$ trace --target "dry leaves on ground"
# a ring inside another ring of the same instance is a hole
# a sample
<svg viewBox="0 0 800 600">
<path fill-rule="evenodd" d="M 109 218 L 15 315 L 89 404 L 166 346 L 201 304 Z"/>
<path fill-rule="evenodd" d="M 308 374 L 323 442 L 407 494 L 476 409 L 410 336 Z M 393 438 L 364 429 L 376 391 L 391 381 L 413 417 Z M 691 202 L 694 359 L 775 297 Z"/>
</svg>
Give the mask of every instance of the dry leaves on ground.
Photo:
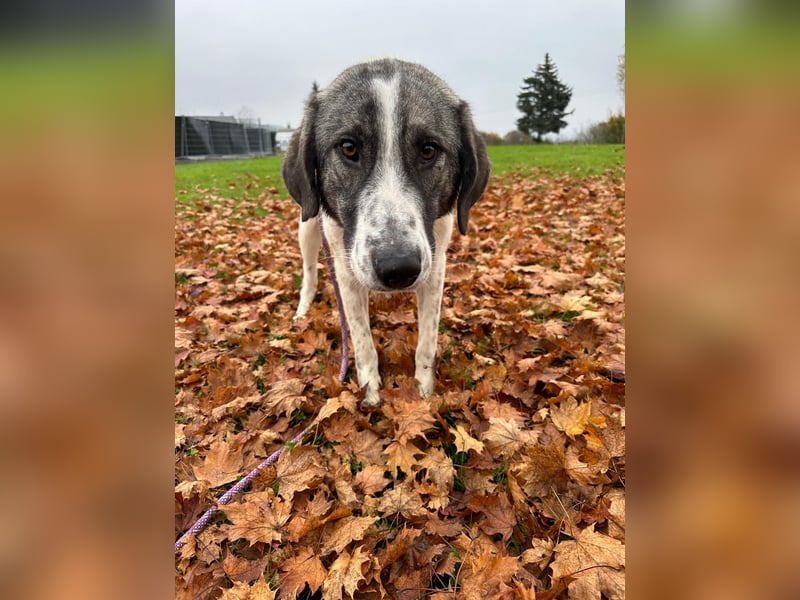
<svg viewBox="0 0 800 600">
<path fill-rule="evenodd" d="M 357 407 L 360 393 L 352 372 L 344 386 L 337 381 L 340 354 L 338 320 L 329 280 L 320 263 L 322 285 L 308 317 L 293 323 L 302 268 L 296 240 L 297 206 L 271 189 L 243 201 L 216 197 L 179 209 L 176 227 L 176 538 L 237 479 L 294 436 L 325 409 L 311 437 L 285 453 L 175 558 L 179 598 L 316 598 L 613 599 L 624 597 L 624 265 L 624 182 L 609 174 L 589 177 L 508 177 L 494 180 L 473 213 L 468 236 L 455 236 L 450 251 L 440 330 L 437 387 L 433 398 L 421 400 L 413 380 L 416 325 L 413 294 L 373 298 L 372 319 L 384 384 L 381 409 L 366 414 Z"/>
</svg>

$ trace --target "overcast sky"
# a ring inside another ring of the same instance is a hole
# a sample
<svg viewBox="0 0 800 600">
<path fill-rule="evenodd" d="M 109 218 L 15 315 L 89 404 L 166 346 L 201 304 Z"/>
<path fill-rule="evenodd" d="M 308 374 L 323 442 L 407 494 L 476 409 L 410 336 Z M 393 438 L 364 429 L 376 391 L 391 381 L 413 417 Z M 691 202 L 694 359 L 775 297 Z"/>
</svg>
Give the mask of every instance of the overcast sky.
<svg viewBox="0 0 800 600">
<path fill-rule="evenodd" d="M 617 57 L 624 52 L 624 0 L 558 0 L 546 3 L 529 0 L 369 0 L 305 0 L 273 2 L 262 0 L 175 0 L 175 114 L 202 115 L 239 115 L 246 111 L 270 124 L 298 126 L 304 102 L 315 80 L 324 88 L 343 68 L 369 58 L 392 56 L 422 63 L 448 82 L 456 93 L 470 103 L 477 128 L 502 135 L 516 128 L 516 119 L 521 116 L 515 105 L 520 86 L 549 52 L 559 71 L 560 79 L 574 89 L 570 108 L 575 110 L 560 138 L 571 138 L 576 132 L 624 108 L 616 82 Z"/>
</svg>

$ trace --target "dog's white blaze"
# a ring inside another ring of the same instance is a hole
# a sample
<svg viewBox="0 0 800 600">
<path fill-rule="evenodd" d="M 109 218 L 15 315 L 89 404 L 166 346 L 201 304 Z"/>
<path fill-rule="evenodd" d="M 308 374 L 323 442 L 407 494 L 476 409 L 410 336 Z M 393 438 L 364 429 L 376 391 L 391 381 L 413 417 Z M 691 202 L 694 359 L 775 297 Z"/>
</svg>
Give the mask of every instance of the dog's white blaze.
<svg viewBox="0 0 800 600">
<path fill-rule="evenodd" d="M 395 76 L 389 80 L 377 79 L 373 80 L 373 85 L 381 110 L 381 120 L 380 118 L 382 145 L 382 168 L 389 162 L 389 167 L 394 167 L 393 161 L 386 159 L 392 157 L 399 157 L 397 145 L 397 103 L 399 87 L 399 77 Z M 396 168 L 391 168 L 395 177 L 399 174 Z"/>
<path fill-rule="evenodd" d="M 398 75 L 388 79 L 373 79 L 372 85 L 379 108 L 378 126 L 381 143 L 375 171 L 375 180 L 364 189 L 360 202 L 363 207 L 358 218 L 353 248 L 353 270 L 357 278 L 367 287 L 378 288 L 380 284 L 372 269 L 368 237 L 377 235 L 383 242 L 412 244 L 419 249 L 421 257 L 421 272 L 416 284 L 424 282 L 430 273 L 432 258 L 425 232 L 419 205 L 405 184 L 400 137 L 398 101 L 400 81 Z M 405 228 L 411 222 L 410 236 L 398 237 L 397 223 L 402 223 Z"/>
</svg>

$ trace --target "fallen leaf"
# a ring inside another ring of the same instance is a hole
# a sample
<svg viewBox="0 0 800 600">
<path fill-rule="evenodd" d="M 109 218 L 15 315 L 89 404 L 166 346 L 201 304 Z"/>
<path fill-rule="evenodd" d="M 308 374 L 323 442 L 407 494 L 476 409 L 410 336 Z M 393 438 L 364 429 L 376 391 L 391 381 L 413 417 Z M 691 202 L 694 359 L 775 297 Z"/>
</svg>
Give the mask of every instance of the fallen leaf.
<svg viewBox="0 0 800 600">
<path fill-rule="evenodd" d="M 220 598 L 222 600 L 275 600 L 275 591 L 271 590 L 267 582 L 262 579 L 251 586 L 245 583 L 235 583 L 233 587 L 225 590 Z"/>
<path fill-rule="evenodd" d="M 299 378 L 293 378 L 273 383 L 263 398 L 263 406 L 275 415 L 290 414 L 296 409 L 303 404 L 306 399 L 305 396 L 301 395 L 306 386 Z"/>
<path fill-rule="evenodd" d="M 327 572 L 321 560 L 311 548 L 303 546 L 298 549 L 296 554 L 281 563 L 280 568 L 279 586 L 281 591 L 282 598 L 294 598 L 308 585 L 311 594 L 317 593 L 326 577 Z"/>
<path fill-rule="evenodd" d="M 256 492 L 245 495 L 242 502 L 224 505 L 221 509 L 232 523 L 226 526 L 229 538 L 233 540 L 241 538 L 246 539 L 251 545 L 258 542 L 269 544 L 274 541 L 280 542 L 282 529 L 288 520 L 291 512 L 291 503 L 280 501 L 271 490 L 266 492 Z"/>
<path fill-rule="evenodd" d="M 326 471 L 321 465 L 317 449 L 312 446 L 301 446 L 283 452 L 275 464 L 276 472 L 276 481 L 278 485 L 278 494 L 287 501 L 291 501 L 296 493 L 316 486 L 323 481 Z"/>
<path fill-rule="evenodd" d="M 343 600 L 342 590 L 344 590 L 350 598 L 355 598 L 354 594 L 360 581 L 366 580 L 362 570 L 365 565 L 371 562 L 369 555 L 362 552 L 363 546 L 359 546 L 351 555 L 343 551 L 332 564 L 322 585 L 322 600 Z"/>
<path fill-rule="evenodd" d="M 399 514 L 408 519 L 425 515 L 428 511 L 424 508 L 422 499 L 419 494 L 407 484 L 400 484 L 393 489 L 385 492 L 381 498 L 379 504 L 379 509 L 384 516 L 387 516 Z"/>
<path fill-rule="evenodd" d="M 362 540 L 368 530 L 372 527 L 376 520 L 374 517 L 362 517 L 350 516 L 337 521 L 330 531 L 323 545 L 319 550 L 320 555 L 324 556 L 333 551 L 340 554 L 351 542 Z"/>
<path fill-rule="evenodd" d="M 432 429 L 435 422 L 435 418 L 431 413 L 431 405 L 427 401 L 403 402 L 400 410 L 395 413 L 394 419 L 396 428 L 395 439 L 401 444 L 406 444 L 412 439 L 419 436 L 424 437 L 426 433 Z"/>
<path fill-rule="evenodd" d="M 267 554 L 260 559 L 256 560 L 250 560 L 239 557 L 229 552 L 223 560 L 223 568 L 227 576 L 234 582 L 240 582 L 249 583 L 261 577 L 270 558 Z"/>
<path fill-rule="evenodd" d="M 469 450 L 473 450 L 478 453 L 484 452 L 484 444 L 474 438 L 460 425 L 456 425 L 451 431 L 455 438 L 455 442 L 456 449 L 460 452 L 468 452 Z"/>
<path fill-rule="evenodd" d="M 610 600 L 620 600 L 625 597 L 624 546 L 620 541 L 605 535 L 595 532 L 593 525 L 581 531 L 574 540 L 563 541 L 556 545 L 554 552 L 556 557 L 550 565 L 554 579 L 569 577 L 573 580 L 568 585 L 570 597 L 579 600 L 600 600 L 601 594 Z"/>
<path fill-rule="evenodd" d="M 243 455 L 239 452 L 233 451 L 230 444 L 220 441 L 212 444 L 205 456 L 203 462 L 193 467 L 195 479 L 208 481 L 211 488 L 217 487 L 234 481 L 241 473 L 243 466 Z"/>
<path fill-rule="evenodd" d="M 525 446 L 535 444 L 537 436 L 533 431 L 521 429 L 517 422 L 512 420 L 495 417 L 489 417 L 489 421 L 490 425 L 487 431 L 483 434 L 482 438 L 485 443 L 487 448 L 493 455 L 512 456 Z"/>
</svg>

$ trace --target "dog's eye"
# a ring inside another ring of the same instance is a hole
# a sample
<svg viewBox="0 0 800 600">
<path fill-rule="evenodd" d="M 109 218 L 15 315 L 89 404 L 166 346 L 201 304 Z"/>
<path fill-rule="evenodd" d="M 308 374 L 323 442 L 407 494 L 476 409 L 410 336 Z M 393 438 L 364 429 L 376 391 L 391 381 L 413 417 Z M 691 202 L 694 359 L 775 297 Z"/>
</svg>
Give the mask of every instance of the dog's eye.
<svg viewBox="0 0 800 600">
<path fill-rule="evenodd" d="M 419 157 L 422 162 L 430 162 L 435 158 L 437 154 L 437 150 L 436 146 L 431 143 L 425 143 L 421 148 L 419 153 Z"/>
<path fill-rule="evenodd" d="M 340 141 L 340 146 L 343 156 L 349 160 L 354 162 L 358 161 L 359 155 L 357 147 L 355 143 L 352 140 L 347 139 Z"/>
</svg>

